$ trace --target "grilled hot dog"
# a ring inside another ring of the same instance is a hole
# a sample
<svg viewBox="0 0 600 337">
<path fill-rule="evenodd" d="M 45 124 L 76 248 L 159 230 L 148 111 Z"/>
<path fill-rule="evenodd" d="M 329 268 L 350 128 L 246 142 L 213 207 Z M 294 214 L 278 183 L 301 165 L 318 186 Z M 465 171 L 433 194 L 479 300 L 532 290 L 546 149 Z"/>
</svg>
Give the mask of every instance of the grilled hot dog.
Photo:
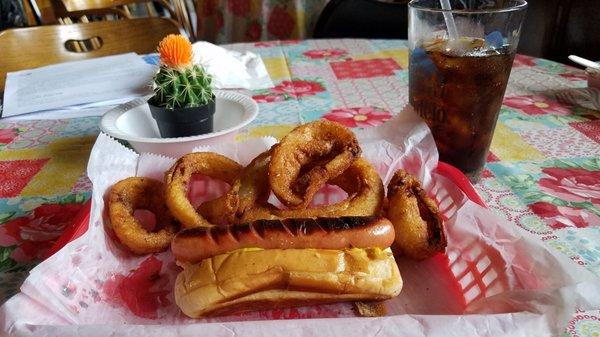
<svg viewBox="0 0 600 337">
<path fill-rule="evenodd" d="M 330 249 L 361 248 L 387 248 L 393 243 L 395 235 L 393 226 L 390 221 L 382 217 L 342 217 L 336 218 L 265 220 L 258 220 L 247 224 L 232 226 L 201 227 L 185 229 L 177 234 L 172 241 L 171 248 L 177 260 L 192 262 L 198 262 L 206 258 L 243 248 L 284 249 L 300 249 L 307 248 Z"/>
</svg>

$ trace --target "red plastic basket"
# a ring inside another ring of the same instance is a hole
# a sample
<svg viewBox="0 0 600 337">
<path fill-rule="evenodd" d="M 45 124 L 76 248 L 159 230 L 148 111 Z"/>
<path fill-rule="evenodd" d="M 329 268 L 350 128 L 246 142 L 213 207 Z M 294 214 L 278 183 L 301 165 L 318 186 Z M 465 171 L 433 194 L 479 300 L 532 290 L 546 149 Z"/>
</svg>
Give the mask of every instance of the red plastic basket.
<svg viewBox="0 0 600 337">
<path fill-rule="evenodd" d="M 88 200 L 73 220 L 72 224 L 67 227 L 52 247 L 51 247 L 43 258 L 48 258 L 61 249 L 68 243 L 78 238 L 86 232 L 89 226 L 91 204 L 91 200 Z M 460 188 L 470 200 L 486 208 L 486 206 L 466 176 L 459 170 L 451 165 L 443 162 L 439 162 L 435 172 L 450 180 Z"/>
</svg>

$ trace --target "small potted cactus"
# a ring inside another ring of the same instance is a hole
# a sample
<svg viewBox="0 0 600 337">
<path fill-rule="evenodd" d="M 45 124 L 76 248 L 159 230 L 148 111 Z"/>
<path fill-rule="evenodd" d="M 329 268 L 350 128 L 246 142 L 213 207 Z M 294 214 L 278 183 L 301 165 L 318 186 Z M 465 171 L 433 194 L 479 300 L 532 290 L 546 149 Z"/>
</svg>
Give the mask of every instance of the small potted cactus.
<svg viewBox="0 0 600 337">
<path fill-rule="evenodd" d="M 148 101 L 152 116 L 157 122 L 161 137 L 183 137 L 209 133 L 213 131 L 213 117 L 215 110 L 215 97 L 211 88 L 212 77 L 201 66 L 192 63 L 192 46 L 188 39 L 181 35 L 170 34 L 159 43 L 158 50 L 160 57 L 160 68 L 153 81 L 154 94 Z"/>
</svg>

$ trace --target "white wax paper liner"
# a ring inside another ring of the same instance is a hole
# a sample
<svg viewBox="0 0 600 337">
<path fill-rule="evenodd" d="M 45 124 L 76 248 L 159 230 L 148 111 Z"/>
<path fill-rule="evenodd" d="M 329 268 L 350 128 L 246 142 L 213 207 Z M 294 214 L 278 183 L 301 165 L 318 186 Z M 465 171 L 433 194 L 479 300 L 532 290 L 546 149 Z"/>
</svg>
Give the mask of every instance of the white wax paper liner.
<svg viewBox="0 0 600 337">
<path fill-rule="evenodd" d="M 169 252 L 148 257 L 134 257 L 122 250 L 105 232 L 104 199 L 107 191 L 115 182 L 128 176 L 141 175 L 160 179 L 175 159 L 149 154 L 138 155 L 107 136 L 100 134 L 92 153 L 87 171 L 94 185 L 90 227 L 87 233 L 32 270 L 20 293 L 7 302 L 0 310 L 4 330 L 23 336 L 56 335 L 104 336 L 111 334 L 138 336 L 160 336 L 170 333 L 186 336 L 262 336 L 266 335 L 315 336 L 343 335 L 354 336 L 394 335 L 413 336 L 546 336 L 558 334 L 576 309 L 591 310 L 600 308 L 599 278 L 565 258 L 550 251 L 536 238 L 470 201 L 451 181 L 436 173 L 437 153 L 429 129 L 408 109 L 393 120 L 379 127 L 357 132 L 364 155 L 377 168 L 386 184 L 397 167 L 405 168 L 423 180 L 427 191 L 438 200 L 447 219 L 448 251 L 421 263 L 401 258 L 398 262 L 404 281 L 404 288 L 400 296 L 386 302 L 389 316 L 380 318 L 355 318 L 350 303 L 278 310 L 199 320 L 185 318 L 173 303 L 171 288 L 177 269 Z M 269 148 L 276 141 L 270 137 L 197 150 L 217 151 L 245 165 L 255 156 Z M 149 283 L 136 283 L 131 270 L 142 271 L 141 264 L 148 273 L 161 273 Z M 209 194 L 220 184 L 206 181 L 198 194 Z M 133 306 L 124 306 L 124 299 L 134 296 Z M 145 299 L 149 299 L 151 310 L 144 310 Z"/>
</svg>

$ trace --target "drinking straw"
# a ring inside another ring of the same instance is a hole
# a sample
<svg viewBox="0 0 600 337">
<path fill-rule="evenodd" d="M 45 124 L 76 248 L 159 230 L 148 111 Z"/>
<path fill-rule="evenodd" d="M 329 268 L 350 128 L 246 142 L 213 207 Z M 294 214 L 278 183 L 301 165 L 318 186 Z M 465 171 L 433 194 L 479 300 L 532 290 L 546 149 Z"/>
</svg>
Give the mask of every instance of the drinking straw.
<svg viewBox="0 0 600 337">
<path fill-rule="evenodd" d="M 458 40 L 459 37 L 456 25 L 451 12 L 448 12 L 451 10 L 451 6 L 449 0 L 440 0 L 440 2 L 442 9 L 447 10 L 443 12 L 443 14 L 444 18 L 450 38 L 450 40 Z"/>
<path fill-rule="evenodd" d="M 569 55 L 568 58 L 572 61 L 581 65 L 589 68 L 600 69 L 600 63 L 594 62 L 590 60 L 574 55 Z"/>
</svg>

